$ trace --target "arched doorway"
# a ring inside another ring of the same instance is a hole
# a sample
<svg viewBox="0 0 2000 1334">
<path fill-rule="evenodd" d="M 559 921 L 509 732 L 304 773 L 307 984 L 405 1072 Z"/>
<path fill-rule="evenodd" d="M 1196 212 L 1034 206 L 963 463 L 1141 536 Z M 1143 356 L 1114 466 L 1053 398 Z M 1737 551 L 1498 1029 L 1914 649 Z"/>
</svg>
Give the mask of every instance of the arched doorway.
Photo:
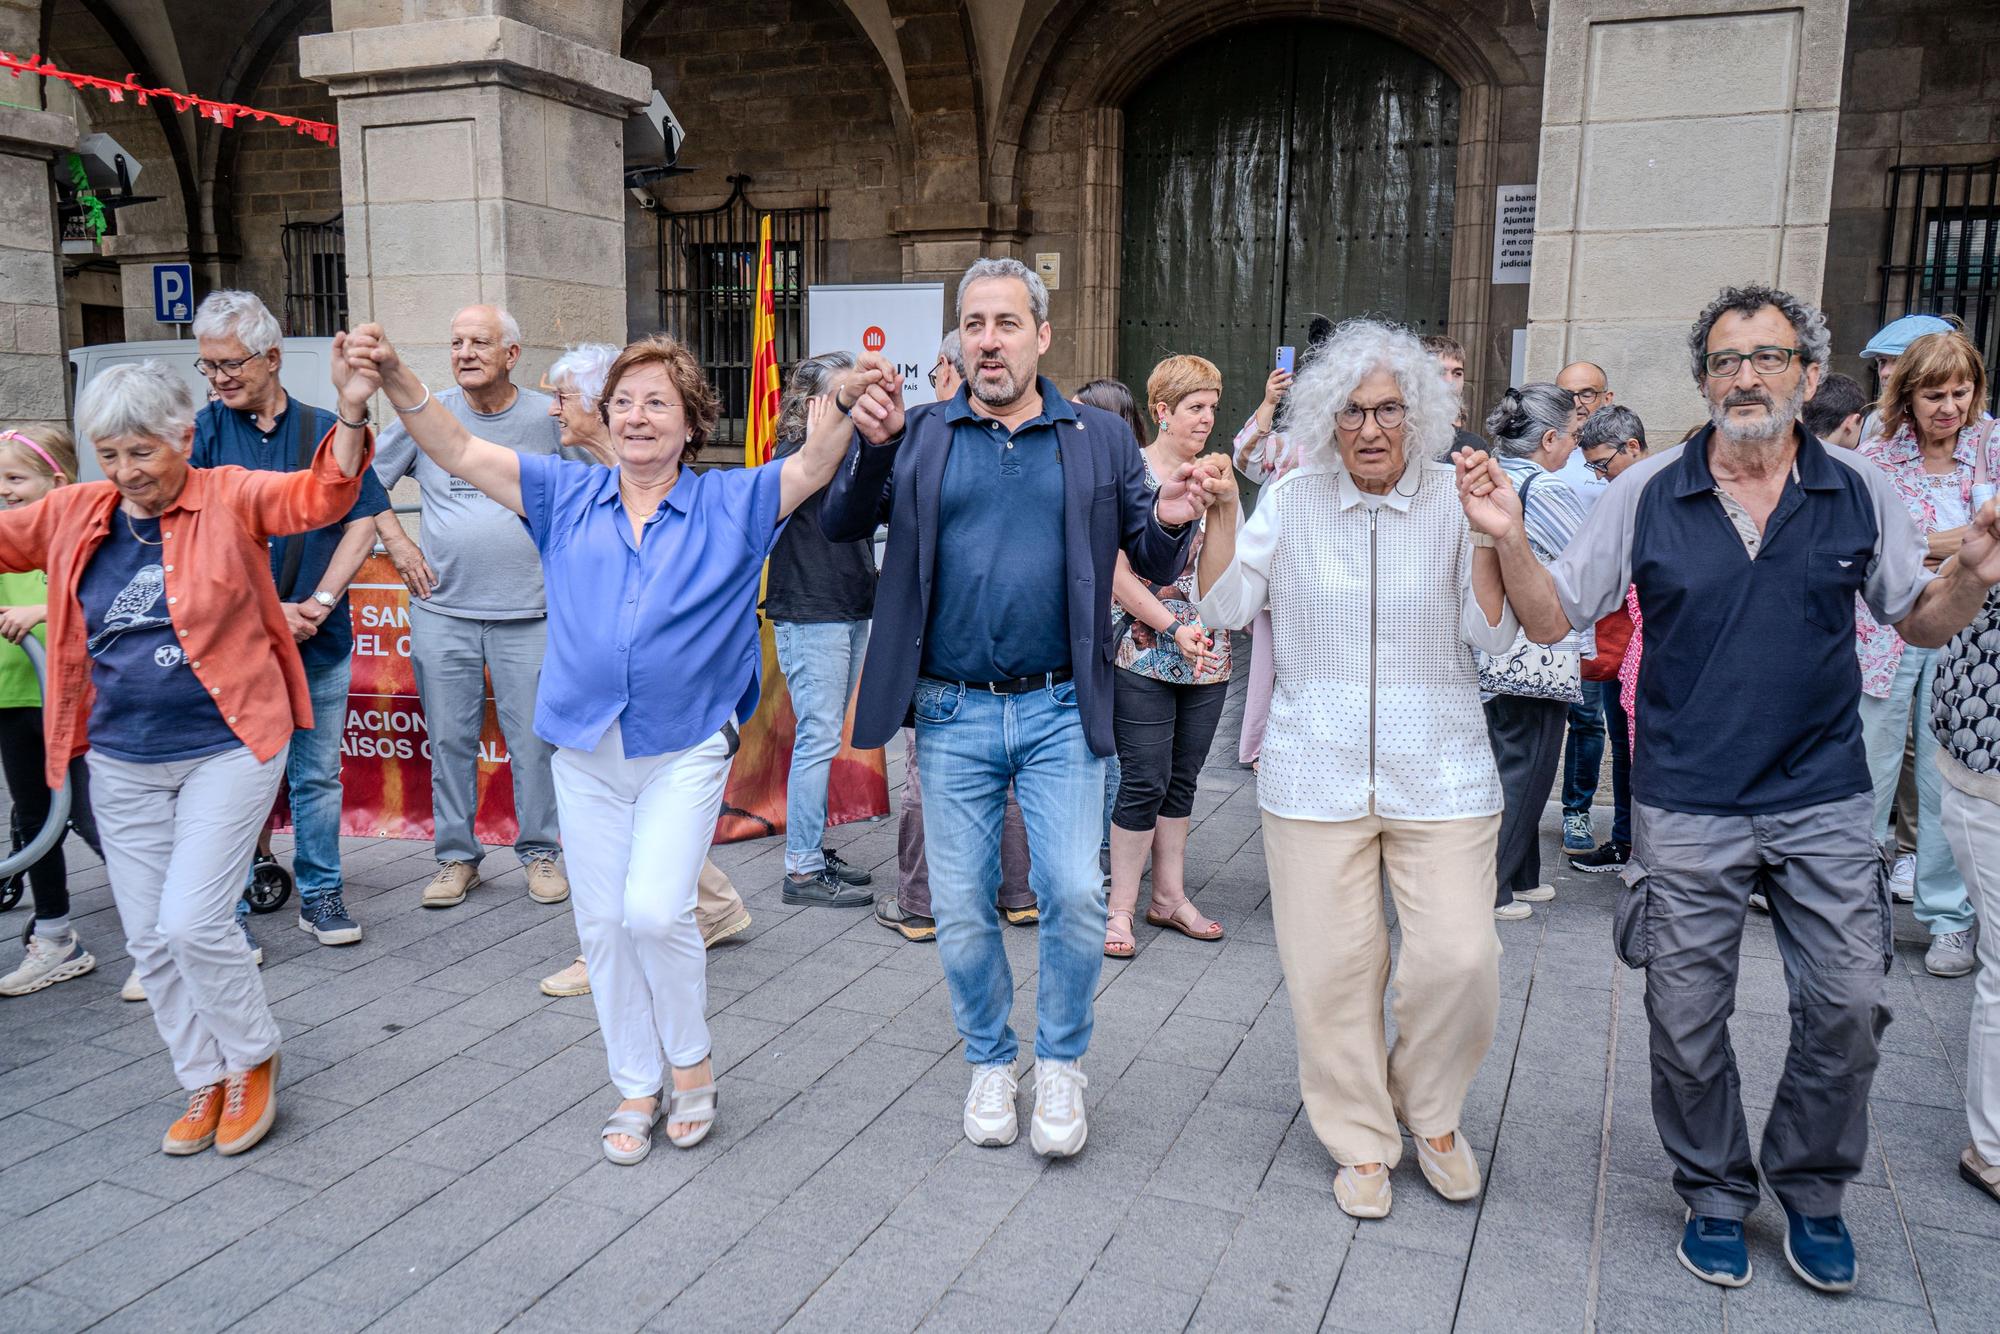
<svg viewBox="0 0 2000 1334">
<path fill-rule="evenodd" d="M 1278 344 L 1301 345 L 1311 314 L 1387 316 L 1425 333 L 1444 331 L 1448 308 L 1460 90 L 1441 69 L 1407 47 L 1367 30 L 1327 22 L 1289 21 L 1236 27 L 1203 41 L 1159 69 L 1124 105 L 1124 208 L 1118 348 L 1119 374 L 1138 391 L 1160 356 L 1194 351 L 1216 362 L 1225 376 L 1223 439 L 1255 404 Z"/>
</svg>

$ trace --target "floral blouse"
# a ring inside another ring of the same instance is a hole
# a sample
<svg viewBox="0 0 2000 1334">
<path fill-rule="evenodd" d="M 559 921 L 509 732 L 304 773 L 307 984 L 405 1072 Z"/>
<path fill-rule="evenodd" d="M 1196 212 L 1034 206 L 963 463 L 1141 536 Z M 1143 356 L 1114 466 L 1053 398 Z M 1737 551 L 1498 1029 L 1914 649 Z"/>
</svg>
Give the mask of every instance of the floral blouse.
<svg viewBox="0 0 2000 1334">
<path fill-rule="evenodd" d="M 1977 456 L 1983 441 L 1988 479 L 2000 479 L 2000 424 L 1984 414 L 1960 433 L 1955 452 L 1957 467 L 1949 474 L 1926 473 L 1921 448 L 1907 422 L 1892 436 L 1867 438 L 1857 450 L 1883 469 L 1906 504 L 1920 532 L 1926 535 L 1966 524 L 1971 517 L 1971 492 Z M 1865 694 L 1882 699 L 1890 693 L 1905 644 L 1893 628 L 1877 623 L 1857 597 L 1856 616 L 1858 648 Z"/>
<path fill-rule="evenodd" d="M 1225 631 L 1213 635 L 1214 651 L 1208 660 L 1212 665 L 1197 674 L 1172 638 L 1131 615 L 1114 602 L 1115 665 L 1119 668 L 1171 684 L 1202 685 L 1228 681 L 1231 675 L 1230 635 Z M 1197 565 L 1205 533 L 1205 518 L 1198 521 L 1183 571 L 1173 584 L 1146 584 L 1181 625 L 1203 626 L 1194 605 Z M 1148 486 L 1156 490 L 1160 483 L 1147 462 L 1144 476 Z"/>
</svg>

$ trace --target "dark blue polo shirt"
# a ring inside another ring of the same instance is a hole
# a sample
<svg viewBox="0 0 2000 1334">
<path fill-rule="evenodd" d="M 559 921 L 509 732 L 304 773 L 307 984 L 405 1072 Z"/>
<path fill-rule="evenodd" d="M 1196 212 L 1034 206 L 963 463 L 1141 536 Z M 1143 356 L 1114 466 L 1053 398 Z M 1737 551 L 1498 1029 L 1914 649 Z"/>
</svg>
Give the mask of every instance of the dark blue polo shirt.
<svg viewBox="0 0 2000 1334">
<path fill-rule="evenodd" d="M 269 433 L 257 429 L 250 413 L 232 409 L 218 401 L 210 402 L 197 416 L 191 463 L 197 467 L 240 466 L 246 469 L 289 472 L 300 466 L 293 414 L 304 411 L 314 416 L 310 434 L 315 446 L 336 424 L 335 414 L 288 397 L 287 408 L 277 416 Z M 297 578 L 289 593 L 280 588 L 280 596 L 294 603 L 308 599 L 318 586 L 349 522 L 373 516 L 389 508 L 389 499 L 371 467 L 363 470 L 359 496 L 344 520 L 306 534 Z M 312 670 L 346 657 L 352 649 L 352 627 L 347 599 L 343 597 L 330 611 L 314 636 L 298 645 L 304 666 Z M 270 538 L 271 571 L 275 583 L 282 573 L 288 537 Z"/>
<path fill-rule="evenodd" d="M 941 487 L 933 591 L 920 671 L 931 678 L 984 682 L 1038 675 L 1071 668 L 1065 583 L 1064 488 L 1057 424 L 1076 421 L 1073 407 L 1042 380 L 1043 411 L 1010 434 L 1000 423 L 973 413 L 963 386 L 944 412 L 953 434 Z"/>
<path fill-rule="evenodd" d="M 1711 427 L 1685 445 L 1631 467 L 1608 488 L 1577 537 L 1550 568 L 1572 625 L 1589 626 L 1621 600 L 1628 580 L 1637 590 L 1643 619 L 1632 790 L 1635 800 L 1664 809 L 1709 814 L 1751 815 L 1796 810 L 1870 790 L 1858 709 L 1861 694 L 1854 611 L 1858 594 L 1884 624 L 1906 616 L 1931 576 L 1922 566 L 1925 545 L 1882 471 L 1850 451 L 1829 451 L 1801 427 L 1794 473 L 1765 526 L 1753 560 L 1718 494 L 1709 463 Z"/>
</svg>

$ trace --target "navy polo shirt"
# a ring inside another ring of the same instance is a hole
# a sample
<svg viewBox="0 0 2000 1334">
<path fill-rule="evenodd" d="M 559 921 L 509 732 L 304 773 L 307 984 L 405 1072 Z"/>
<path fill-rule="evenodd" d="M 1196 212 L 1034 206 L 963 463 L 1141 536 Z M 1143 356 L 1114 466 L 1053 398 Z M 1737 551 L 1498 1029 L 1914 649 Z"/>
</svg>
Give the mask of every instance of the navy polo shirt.
<svg viewBox="0 0 2000 1334">
<path fill-rule="evenodd" d="M 921 668 L 923 676 L 986 683 L 1069 669 L 1063 476 L 1057 424 L 1077 420 L 1068 401 L 1044 388 L 1042 412 L 1010 433 L 1000 422 L 974 414 L 963 386 L 944 412 L 953 433 L 941 485 L 933 590 Z"/>
<path fill-rule="evenodd" d="M 1550 568 L 1571 624 L 1588 627 L 1620 601 L 1628 581 L 1637 589 L 1643 620 L 1632 788 L 1635 800 L 1671 811 L 1748 816 L 1794 810 L 1870 791 L 1858 709 L 1861 692 L 1854 613 L 1857 594 L 1884 624 L 1903 619 L 1932 575 L 1922 567 L 1925 544 L 1882 471 L 1850 451 L 1829 451 L 1800 427 L 1795 467 L 1751 557 L 1719 495 L 1709 464 L 1712 426 L 1686 444 L 1631 467 L 1608 488 L 1577 537 Z"/>
<path fill-rule="evenodd" d="M 258 429 L 250 412 L 233 409 L 213 400 L 197 416 L 191 465 L 204 468 L 234 465 L 253 470 L 291 472 L 300 467 L 293 413 L 312 414 L 311 437 L 315 445 L 337 425 L 334 413 L 288 398 L 286 409 L 278 414 L 269 433 Z M 304 601 L 316 590 L 350 521 L 371 517 L 391 507 L 387 496 L 372 467 L 363 470 L 359 495 L 344 520 L 305 534 L 301 561 L 292 590 L 279 589 L 280 596 L 293 603 Z M 305 666 L 311 671 L 347 657 L 353 648 L 349 601 L 343 596 L 320 624 L 317 633 L 297 646 Z M 269 543 L 273 581 L 280 579 L 289 537 L 272 537 Z"/>
</svg>

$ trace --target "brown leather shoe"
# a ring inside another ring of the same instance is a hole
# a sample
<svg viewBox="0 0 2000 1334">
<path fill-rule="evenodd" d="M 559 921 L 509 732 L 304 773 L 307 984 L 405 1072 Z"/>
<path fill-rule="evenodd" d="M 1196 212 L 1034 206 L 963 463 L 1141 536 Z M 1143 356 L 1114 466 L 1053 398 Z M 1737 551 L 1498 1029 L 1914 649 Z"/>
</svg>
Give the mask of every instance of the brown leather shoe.
<svg viewBox="0 0 2000 1334">
<path fill-rule="evenodd" d="M 2000 1164 L 1986 1162 L 1973 1144 L 1968 1144 L 1962 1152 L 1959 1165 L 1959 1173 L 1963 1179 L 1983 1191 L 1996 1202 L 2000 1202 Z"/>
<path fill-rule="evenodd" d="M 204 1151 L 214 1143 L 224 1107 L 224 1084 L 219 1082 L 191 1092 L 187 1112 L 169 1127 L 162 1144 L 162 1152 L 172 1156 L 188 1156 Z"/>
<path fill-rule="evenodd" d="M 457 905 L 463 901 L 470 889 L 481 883 L 477 869 L 470 863 L 440 860 L 437 872 L 422 892 L 421 906 L 425 908 L 443 908 Z"/>
<path fill-rule="evenodd" d="M 274 1053 L 269 1059 L 248 1071 L 230 1075 L 226 1082 L 221 1119 L 214 1136 L 217 1153 L 227 1156 L 241 1153 L 255 1146 L 268 1132 L 275 1119 L 276 1103 L 275 1090 L 279 1067 L 279 1053 Z"/>
</svg>

